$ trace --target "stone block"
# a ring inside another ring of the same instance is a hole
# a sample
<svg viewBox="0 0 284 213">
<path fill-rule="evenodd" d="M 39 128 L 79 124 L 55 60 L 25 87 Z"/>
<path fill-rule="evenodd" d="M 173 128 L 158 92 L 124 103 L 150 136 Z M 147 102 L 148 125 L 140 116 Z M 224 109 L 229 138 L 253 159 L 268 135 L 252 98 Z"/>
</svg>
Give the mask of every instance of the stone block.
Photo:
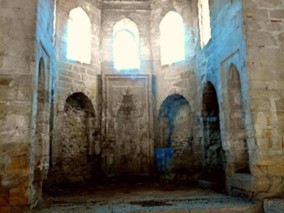
<svg viewBox="0 0 284 213">
<path fill-rule="evenodd" d="M 20 175 L 23 176 L 30 174 L 29 173 L 29 167 L 30 157 L 28 156 L 14 156 L 11 160 L 7 167 L 7 174 L 12 175 L 22 174 Z"/>
<path fill-rule="evenodd" d="M 284 200 L 282 199 L 265 199 L 263 203 L 264 209 L 264 213 L 283 213 L 284 211 Z"/>
<path fill-rule="evenodd" d="M 255 177 L 254 180 L 254 188 L 253 190 L 257 192 L 266 192 L 270 189 L 271 185 L 271 183 L 266 177 L 262 176 L 263 177 Z"/>
<path fill-rule="evenodd" d="M 272 9 L 281 5 L 282 5 L 283 2 L 280 0 L 268 0 L 270 1 L 264 0 L 258 0 L 257 2 L 259 7 L 267 8 L 271 8 Z"/>
<path fill-rule="evenodd" d="M 266 150 L 264 151 L 259 151 L 258 155 L 257 156 L 257 165 L 265 166 L 269 166 L 280 165 L 284 162 L 284 158 L 282 150 Z"/>
<path fill-rule="evenodd" d="M 277 176 L 284 177 L 284 163 L 281 164 L 273 166 L 268 166 L 268 175 L 275 176 Z"/>
<path fill-rule="evenodd" d="M 239 173 L 235 173 L 232 177 L 228 178 L 228 185 L 234 188 L 244 189 L 242 190 L 246 191 L 253 191 L 254 189 L 252 176 L 251 174 Z"/>
<path fill-rule="evenodd" d="M 28 205 L 29 203 L 29 189 L 28 182 L 26 182 L 14 188 L 11 188 L 9 192 L 10 197 L 9 198 L 9 204 L 12 205 L 20 205 L 18 206 L 24 205 Z"/>
<path fill-rule="evenodd" d="M 270 11 L 270 16 L 271 18 L 280 19 L 284 19 L 284 9 L 278 9 Z"/>
<path fill-rule="evenodd" d="M 260 46 L 259 47 L 266 45 L 264 46 L 275 46 L 277 44 L 276 40 L 273 35 L 270 34 L 270 32 L 263 32 L 255 31 L 251 31 L 248 35 L 247 43 L 248 41 L 250 45 Z M 264 45 L 263 39 L 264 40 L 266 41 Z"/>
</svg>

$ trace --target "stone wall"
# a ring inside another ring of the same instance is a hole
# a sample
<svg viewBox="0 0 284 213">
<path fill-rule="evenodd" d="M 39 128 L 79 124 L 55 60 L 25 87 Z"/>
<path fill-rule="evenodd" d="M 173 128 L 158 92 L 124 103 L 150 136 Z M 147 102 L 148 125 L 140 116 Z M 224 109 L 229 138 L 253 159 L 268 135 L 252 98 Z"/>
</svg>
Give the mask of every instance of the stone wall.
<svg viewBox="0 0 284 213">
<path fill-rule="evenodd" d="M 152 68 L 150 46 L 150 37 L 149 33 L 150 27 L 150 5 L 149 1 L 103 1 L 102 6 L 102 68 L 103 88 L 102 86 L 103 98 L 102 141 L 102 163 L 103 171 L 105 176 L 142 176 L 149 175 L 153 166 L 153 134 L 151 130 L 152 126 L 152 78 L 150 74 L 152 73 Z M 113 47 L 115 25 L 126 19 L 126 24 L 121 27 L 127 27 L 129 22 L 132 27 L 130 30 L 138 29 L 137 35 L 137 43 L 139 44 L 140 68 L 133 70 L 116 70 L 114 66 Z"/>
<path fill-rule="evenodd" d="M 215 167 L 225 171 L 227 190 L 233 194 L 243 194 L 260 199 L 271 197 L 284 197 L 284 107 L 284 78 L 283 74 L 284 60 L 284 0 L 252 0 L 248 1 L 236 0 L 220 0 L 210 1 L 211 38 L 205 46 L 201 45 L 198 22 L 198 0 L 151 0 L 100 1 L 82 0 L 24 0 L 1 0 L 0 5 L 0 134 L 0 211 L 13 211 L 22 206 L 36 205 L 41 197 L 42 183 L 46 178 L 49 170 L 51 176 L 59 171 L 70 179 L 88 179 L 93 173 L 95 161 L 89 162 L 94 156 L 101 163 L 106 174 L 132 173 L 137 174 L 151 174 L 154 160 L 154 147 L 165 147 L 171 141 L 176 169 L 193 168 L 204 170 Z M 114 69 L 113 56 L 113 32 L 115 24 L 125 18 L 137 25 L 139 37 L 140 68 L 132 71 L 120 72 Z M 160 23 L 169 11 L 174 11 L 181 15 L 185 29 L 185 61 L 161 66 L 160 35 Z M 67 58 L 67 25 L 70 11 L 78 6 L 85 11 L 91 23 L 91 63 L 84 63 Z M 179 107 L 174 104 L 165 110 L 174 111 L 175 116 L 160 116 L 165 100 L 173 96 L 183 97 L 187 104 Z M 211 115 L 210 109 L 204 113 L 204 105 L 208 104 L 206 87 L 209 83 L 216 92 L 212 105 L 219 109 Z M 81 110 L 66 111 L 67 99 L 74 94 L 81 94 L 83 98 L 77 98 Z M 84 165 L 82 170 L 77 170 L 69 164 L 78 157 L 77 165 Z M 66 137 L 60 136 L 61 127 L 66 133 Z M 71 145 L 78 151 L 74 155 Z M 72 124 L 78 119 L 78 127 Z M 205 136 L 208 129 L 210 137 Z M 81 142 L 73 143 L 75 139 Z"/>
<path fill-rule="evenodd" d="M 50 112 L 53 111 L 53 98 L 55 77 L 57 72 L 53 45 L 54 25 L 53 26 L 54 19 L 54 0 L 39 0 L 37 6 L 37 10 L 36 29 L 35 33 L 36 39 L 35 66 L 34 83 L 35 85 L 33 93 L 32 131 L 32 142 L 31 157 L 32 161 L 31 167 L 33 171 L 32 193 L 31 191 L 32 199 L 31 203 L 33 207 L 41 200 L 42 190 L 42 184 L 48 173 L 50 156 L 50 141 L 52 128 Z"/>
<path fill-rule="evenodd" d="M 191 109 L 195 110 L 195 105 L 196 83 L 197 79 L 194 73 L 194 55 L 197 45 L 198 31 L 197 8 L 196 1 L 163 1 L 154 1 L 151 2 L 151 49 L 153 60 L 153 71 L 156 81 L 155 85 L 156 87 L 156 105 L 157 103 L 156 111 L 158 112 L 162 103 L 169 95 L 176 94 L 184 96 L 189 101 Z M 159 26 L 164 16 L 171 11 L 176 12 L 182 16 L 184 22 L 185 32 L 185 48 L 186 50 L 185 61 L 168 65 L 161 65 L 160 42 L 160 35 Z"/>
<path fill-rule="evenodd" d="M 257 197 L 260 198 L 274 196 L 284 197 L 284 154 L 283 156 L 284 128 L 284 78 L 283 74 L 284 58 L 284 48 L 283 44 L 284 32 L 284 4 L 283 0 L 265 1 L 262 0 L 258 1 L 243 1 L 244 28 L 247 47 L 247 55 L 246 64 L 249 78 L 250 90 L 248 94 L 251 99 L 251 104 L 250 109 L 252 113 L 252 119 L 255 136 L 255 144 L 256 148 L 253 159 L 251 162 L 251 168 L 255 179 L 254 188 Z"/>
<path fill-rule="evenodd" d="M 152 115 L 151 88 L 151 79 L 150 75 L 137 75 L 133 76 L 119 75 L 105 75 L 104 79 L 103 90 L 105 91 L 104 98 L 104 123 L 102 147 L 102 167 L 105 176 L 143 176 L 150 175 L 152 171 L 153 159 Z"/>
<path fill-rule="evenodd" d="M 153 61 L 153 75 L 155 79 L 155 111 L 154 115 L 155 135 L 155 144 L 159 144 L 160 136 L 161 134 L 158 121 L 159 112 L 163 109 L 163 103 L 172 96 L 182 96 L 188 102 L 191 113 L 186 116 L 190 121 L 191 124 L 188 128 L 187 137 L 184 132 L 177 130 L 172 138 L 176 142 L 174 142 L 186 147 L 183 153 L 179 158 L 175 153 L 177 171 L 178 170 L 185 175 L 189 174 L 197 168 L 201 169 L 201 162 L 202 151 L 200 148 L 200 143 L 199 128 L 196 109 L 196 100 L 197 78 L 194 69 L 194 54 L 198 44 L 198 28 L 197 1 L 160 1 L 152 0 L 151 5 L 151 49 Z M 185 59 L 184 61 L 166 65 L 161 65 L 161 54 L 160 47 L 161 43 L 160 32 L 160 24 L 163 19 L 170 11 L 178 13 L 183 18 L 185 33 Z M 181 165 L 180 161 L 182 158 L 186 165 Z M 190 136 L 190 143 L 186 140 Z M 179 125 L 178 119 L 175 124 Z M 180 141 L 181 137 L 183 142 Z M 174 105 L 174 100 L 172 104 Z"/>
<path fill-rule="evenodd" d="M 36 3 L 32 0 L 24 2 L 20 1 L 1 1 L 0 6 L 0 23 L 1 27 L 0 40 L 0 94 L 1 122 L 0 133 L 1 137 L 0 148 L 0 211 L 9 211 L 9 209 L 28 205 L 30 201 L 30 155 L 31 151 L 30 134 L 32 101 L 32 96 L 34 68 L 34 49 L 36 10 Z"/>
<path fill-rule="evenodd" d="M 151 55 L 150 46 L 150 33 L 149 35 L 150 27 L 150 6 L 149 1 L 145 0 L 141 1 L 130 1 L 103 1 L 102 6 L 102 41 L 101 39 L 102 46 L 102 74 L 120 74 L 114 69 L 113 56 L 113 28 L 115 24 L 125 18 L 129 19 L 137 25 L 139 33 L 139 44 L 140 66 L 139 74 L 151 73 L 152 71 Z"/>
<path fill-rule="evenodd" d="M 217 100 L 219 107 L 220 126 L 222 143 L 222 148 L 224 155 L 223 164 L 226 174 L 227 189 L 232 192 L 231 188 L 242 188 L 242 183 L 236 183 L 233 181 L 238 169 L 242 153 L 250 152 L 253 156 L 254 144 L 254 138 L 249 105 L 248 78 L 247 71 L 245 65 L 246 44 L 244 38 L 242 20 L 242 1 L 239 0 L 235 1 L 218 0 L 210 2 L 209 6 L 210 10 L 211 30 L 211 38 L 205 47 L 198 46 L 196 54 L 196 66 L 195 70 L 199 80 L 197 92 L 198 97 L 196 105 L 200 105 L 201 96 L 204 92 L 204 86 L 208 81 L 212 83 L 215 88 L 217 95 Z M 242 102 L 237 108 L 230 104 L 230 96 L 231 81 L 229 81 L 230 75 L 230 68 L 232 65 L 236 67 L 240 80 L 239 92 Z M 235 112 L 242 112 L 240 120 L 237 125 L 232 125 Z M 239 143 L 242 148 L 245 141 L 249 151 L 242 149 L 241 154 L 235 148 Z M 244 138 L 235 139 L 234 133 L 244 131 Z M 247 178 L 246 180 L 252 180 L 249 171 L 244 174 Z M 243 125 L 240 124 L 243 120 Z M 245 189 L 249 191 L 251 189 Z"/>
<path fill-rule="evenodd" d="M 200 146 L 193 143 L 193 138 L 192 113 L 188 101 L 183 97 L 179 95 L 170 95 L 163 103 L 159 111 L 157 133 L 154 146 L 155 154 L 155 163 L 156 165 L 155 172 L 162 174 L 161 178 L 170 178 L 177 181 L 181 180 L 185 181 L 200 173 L 202 165 L 202 155 L 200 155 Z M 163 150 L 168 150 L 172 154 L 171 156 L 163 155 Z M 162 163 L 167 163 L 163 169 L 160 165 Z"/>
<path fill-rule="evenodd" d="M 77 184 L 83 184 L 93 180 L 93 172 L 95 168 L 94 163 L 95 142 L 94 133 L 95 128 L 94 109 L 89 99 L 82 93 L 75 93 L 68 97 L 65 104 L 63 114 L 58 114 L 58 125 L 56 129 L 53 133 L 53 135 L 56 140 L 56 146 L 58 155 L 56 157 L 56 163 L 51 168 L 49 174 L 48 179 L 45 183 L 44 190 L 48 193 L 56 191 L 56 187 L 63 188 L 72 185 Z"/>
<path fill-rule="evenodd" d="M 101 92 L 100 88 L 101 82 L 100 74 L 101 72 L 101 51 L 100 47 L 101 33 L 101 16 L 100 1 L 84 1 L 74 0 L 70 1 L 58 0 L 56 3 L 56 8 L 55 12 L 56 16 L 55 27 L 56 32 L 55 37 L 55 45 L 57 64 L 58 73 L 56 77 L 56 98 L 54 101 L 54 133 L 51 150 L 51 160 L 50 181 L 47 181 L 47 185 L 52 182 L 58 182 L 63 179 L 54 180 L 53 175 L 58 172 L 58 166 L 62 164 L 61 154 L 62 146 L 63 146 L 61 138 L 57 133 L 60 132 L 60 127 L 64 126 L 64 130 L 67 135 L 68 131 L 71 135 L 73 130 L 64 124 L 64 118 L 65 114 L 64 109 L 68 97 L 80 93 L 90 101 L 91 109 L 87 108 L 93 112 L 92 118 L 86 121 L 93 123 L 86 133 L 87 141 L 93 146 L 96 140 L 97 128 L 100 128 L 100 114 L 101 108 L 100 104 Z M 91 58 L 90 63 L 86 63 L 74 60 L 67 57 L 68 43 L 67 35 L 69 14 L 71 10 L 77 8 L 81 8 L 86 14 L 91 24 L 90 28 L 91 46 Z M 88 153 L 84 153 L 86 154 L 84 159 L 95 152 L 94 147 L 92 147 L 90 151 L 88 146 Z M 85 180 L 87 175 L 89 177 L 91 172 L 86 172 L 89 174 L 82 174 L 81 183 Z M 78 100 L 83 104 L 84 104 L 84 100 Z M 64 173 L 64 169 L 59 171 Z"/>
<path fill-rule="evenodd" d="M 47 64 L 52 60 L 45 56 L 49 55 L 51 58 L 53 54 L 52 45 L 53 25 L 53 1 L 43 0 L 37 1 L 1 1 L 0 23 L 1 27 L 0 40 L 1 52 L 0 56 L 1 94 L 1 122 L 3 122 L 0 132 L 1 136 L 0 151 L 1 149 L 0 195 L 0 211 L 8 212 L 16 210 L 19 206 L 24 207 L 37 202 L 34 199 L 34 195 L 40 192 L 31 184 L 34 179 L 35 152 L 35 136 L 37 108 L 38 74 L 40 65 L 40 57 L 46 60 L 45 74 L 49 72 Z M 49 80 L 46 76 L 45 87 L 47 91 L 49 87 Z M 46 14 L 49 18 L 44 17 L 35 14 Z M 43 168 L 42 163 L 39 167 Z"/>
<path fill-rule="evenodd" d="M 58 86 L 57 111 L 62 111 L 66 100 L 68 96 L 76 92 L 83 92 L 92 100 L 96 109 L 98 108 L 96 100 L 98 95 L 98 84 L 99 80 L 98 76 L 100 73 L 100 63 L 101 59 L 100 56 L 101 20 L 101 16 L 100 5 L 95 1 L 83 1 L 73 0 L 68 2 L 60 0 L 56 2 L 56 27 L 55 48 L 57 52 L 58 70 Z M 78 7 L 84 10 L 88 17 L 91 23 L 91 63 L 84 63 L 74 60 L 68 59 L 67 54 L 68 45 L 67 40 L 67 32 L 68 24 L 67 26 L 70 11 Z"/>
</svg>

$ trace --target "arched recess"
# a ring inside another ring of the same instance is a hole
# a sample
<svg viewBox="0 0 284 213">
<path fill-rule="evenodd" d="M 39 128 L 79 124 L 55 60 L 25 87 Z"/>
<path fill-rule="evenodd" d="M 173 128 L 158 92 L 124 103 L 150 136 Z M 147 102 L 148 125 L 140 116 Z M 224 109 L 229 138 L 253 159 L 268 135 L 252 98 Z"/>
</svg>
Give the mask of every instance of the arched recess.
<svg viewBox="0 0 284 213">
<path fill-rule="evenodd" d="M 73 60 L 89 64 L 91 60 L 91 23 L 89 18 L 85 11 L 82 8 L 79 7 L 72 9 L 69 14 L 69 17 L 67 27 L 67 58 Z"/>
<path fill-rule="evenodd" d="M 219 108 L 217 94 L 215 88 L 211 82 L 207 82 L 203 90 L 202 107 L 203 129 L 204 158 L 204 162 L 203 173 L 202 178 L 215 183 L 218 189 L 222 190 L 225 186 L 224 156 L 220 131 Z"/>
<path fill-rule="evenodd" d="M 183 19 L 180 14 L 177 13 L 177 12 L 169 11 L 163 18 L 159 26 L 160 32 L 160 45 L 161 63 L 162 65 L 171 64 L 176 62 L 183 61 L 185 58 L 185 33 Z"/>
<path fill-rule="evenodd" d="M 100 153 L 96 149 L 96 135 L 98 130 L 95 129 L 95 112 L 91 101 L 84 93 L 78 92 L 69 96 L 66 100 L 64 107 L 64 112 L 61 112 L 59 116 L 61 120 L 57 120 L 56 126 L 57 125 L 54 137 L 54 142 L 57 149 L 51 150 L 56 153 L 52 153 L 54 161 L 55 161 L 49 175 L 49 180 L 46 186 L 47 193 L 55 187 L 62 187 L 62 183 L 66 184 L 81 183 L 86 183 L 92 179 L 93 179 L 94 170 L 97 169 L 98 157 Z"/>
<path fill-rule="evenodd" d="M 131 20 L 127 18 L 124 18 L 116 23 L 113 28 L 113 58 L 114 68 L 117 70 L 128 70 L 139 69 L 140 67 L 140 62 L 139 39 L 139 31 L 137 25 Z"/>
<path fill-rule="evenodd" d="M 233 162 L 234 172 L 243 173 L 250 173 L 249 165 L 249 161 L 248 148 L 247 144 L 245 127 L 244 114 L 243 103 L 241 93 L 241 85 L 239 73 L 235 65 L 231 64 L 229 69 L 228 76 L 228 96 L 229 110 L 228 114 L 229 118 L 229 137 L 230 151 L 233 156 Z"/>
<path fill-rule="evenodd" d="M 155 156 L 156 172 L 161 173 L 171 173 L 178 176 L 180 174 L 191 173 L 194 169 L 195 161 L 196 159 L 193 152 L 194 147 L 193 142 L 193 128 L 192 124 L 191 109 L 189 104 L 187 100 L 181 95 L 176 94 L 170 96 L 165 99 L 160 108 L 159 113 L 158 119 L 159 131 L 159 136 L 155 144 Z"/>
<path fill-rule="evenodd" d="M 35 152 L 34 150 L 35 155 L 34 176 L 33 183 L 36 190 L 35 191 L 39 193 L 41 192 L 43 179 L 44 179 L 46 174 L 43 171 L 43 167 L 46 162 L 44 161 L 49 158 L 48 156 L 49 144 L 48 145 L 49 137 L 47 131 L 48 126 L 47 115 L 47 107 L 48 95 L 48 91 L 46 87 L 46 80 L 47 76 L 45 74 L 45 64 L 43 59 L 41 58 L 39 62 L 38 70 L 37 101 L 36 125 L 35 134 Z"/>
</svg>

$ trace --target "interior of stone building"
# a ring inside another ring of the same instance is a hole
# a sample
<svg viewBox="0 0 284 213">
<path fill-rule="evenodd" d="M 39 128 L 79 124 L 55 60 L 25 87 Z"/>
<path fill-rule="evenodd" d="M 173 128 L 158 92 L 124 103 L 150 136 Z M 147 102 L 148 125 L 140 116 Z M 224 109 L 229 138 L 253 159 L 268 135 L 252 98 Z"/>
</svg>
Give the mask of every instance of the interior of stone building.
<svg viewBox="0 0 284 213">
<path fill-rule="evenodd" d="M 99 213 L 158 212 L 284 212 L 284 0 L 54 0 L 0 0 L 0 213 L 39 211 L 37 212 L 95 212 Z"/>
</svg>

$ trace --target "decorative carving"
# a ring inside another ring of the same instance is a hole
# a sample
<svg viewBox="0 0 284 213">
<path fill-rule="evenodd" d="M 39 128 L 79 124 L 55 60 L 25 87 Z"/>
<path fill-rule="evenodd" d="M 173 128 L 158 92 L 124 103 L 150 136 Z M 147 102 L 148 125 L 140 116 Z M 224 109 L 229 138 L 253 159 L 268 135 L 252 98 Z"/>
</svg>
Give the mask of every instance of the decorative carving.
<svg viewBox="0 0 284 213">
<path fill-rule="evenodd" d="M 135 104 L 134 95 L 135 94 L 131 94 L 129 88 L 127 88 L 125 93 L 123 94 L 122 95 L 122 100 L 120 104 L 120 106 L 117 112 L 117 117 L 128 118 L 132 118 L 141 117 L 142 113 L 141 110 L 137 109 L 139 108 L 138 105 L 140 104 L 136 103 Z"/>
</svg>

